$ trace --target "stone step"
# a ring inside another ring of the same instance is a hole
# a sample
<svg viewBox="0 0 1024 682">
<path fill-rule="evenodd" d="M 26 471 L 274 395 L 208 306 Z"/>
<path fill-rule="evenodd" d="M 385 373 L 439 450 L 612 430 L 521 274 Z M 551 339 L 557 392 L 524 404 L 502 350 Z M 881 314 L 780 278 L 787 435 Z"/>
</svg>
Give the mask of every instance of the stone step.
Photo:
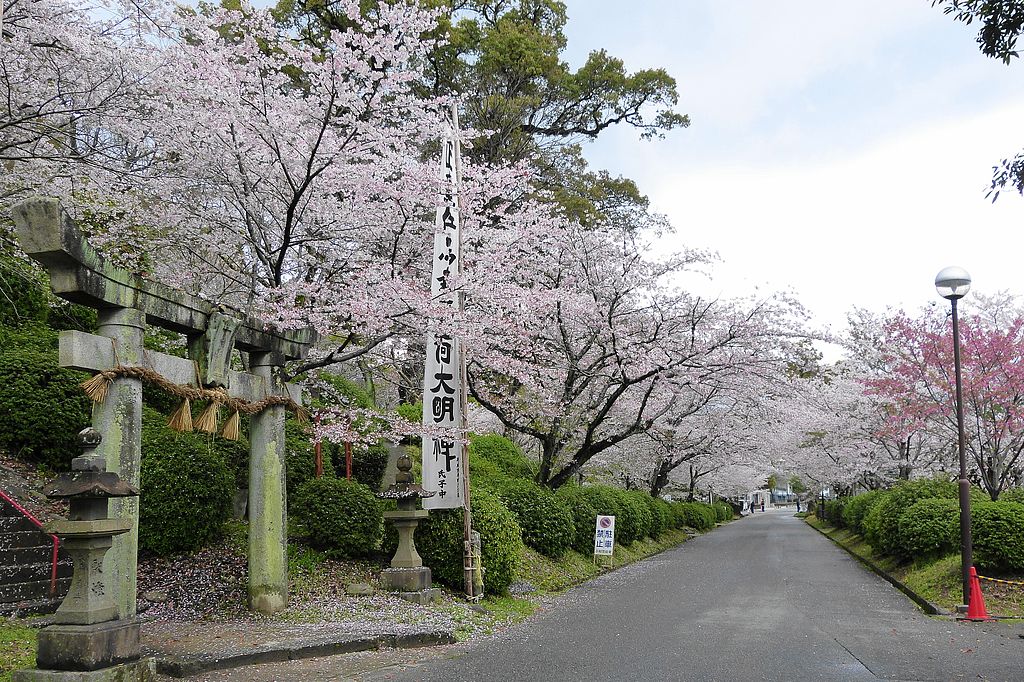
<svg viewBox="0 0 1024 682">
<path fill-rule="evenodd" d="M 62 598 L 51 599 L 47 598 L 9 603 L 0 602 L 0 616 L 7 616 L 16 618 L 21 617 L 52 614 L 57 610 L 62 602 Z"/>
<path fill-rule="evenodd" d="M 0 585 L 37 581 L 47 581 L 51 578 L 52 565 L 48 560 L 47 562 L 7 566 L 0 566 Z M 66 559 L 57 563 L 57 570 L 58 578 L 72 576 L 72 562 Z"/>
<path fill-rule="evenodd" d="M 7 517 L 0 517 L 0 533 L 36 530 L 40 530 L 38 526 L 31 522 L 28 518 L 21 516 L 9 516 Z"/>
<path fill-rule="evenodd" d="M 50 580 L 5 584 L 0 584 L 0 603 L 13 604 L 21 602 L 39 601 L 49 599 L 50 595 Z M 71 578 L 59 578 L 56 584 L 56 594 L 62 598 L 67 592 L 70 586 Z"/>
<path fill-rule="evenodd" d="M 29 531 L 17 531 L 4 533 L 0 533 L 0 551 L 4 550 L 37 546 L 52 542 L 51 536 L 37 529 Z"/>
<path fill-rule="evenodd" d="M 53 548 L 52 540 L 49 544 L 35 546 L 15 548 L 0 550 L 0 567 L 5 566 L 50 562 L 52 560 Z M 64 557 L 65 553 L 62 550 L 58 556 L 59 560 Z"/>
<path fill-rule="evenodd" d="M 22 513 L 18 510 L 4 498 L 0 496 L 0 518 L 13 517 L 22 517 Z"/>
</svg>

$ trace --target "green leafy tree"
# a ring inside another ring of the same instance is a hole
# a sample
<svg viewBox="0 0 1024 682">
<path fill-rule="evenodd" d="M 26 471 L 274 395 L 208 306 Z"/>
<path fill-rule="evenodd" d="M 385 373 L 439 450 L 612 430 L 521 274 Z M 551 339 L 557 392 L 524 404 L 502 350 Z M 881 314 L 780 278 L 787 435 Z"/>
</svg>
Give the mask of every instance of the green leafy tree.
<svg viewBox="0 0 1024 682">
<path fill-rule="evenodd" d="M 1024 29 L 1024 0 L 933 0 L 932 6 L 942 6 L 944 13 L 968 25 L 977 22 L 980 26 L 976 39 L 983 54 L 1000 60 L 1007 65 L 1015 58 L 1020 57 L 1016 47 L 1017 40 Z M 988 195 L 994 201 L 1002 190 L 1009 186 L 1024 196 L 1024 151 L 1020 151 L 1011 159 L 1004 159 L 993 170 L 993 177 Z"/>
<path fill-rule="evenodd" d="M 657 138 L 674 129 L 688 127 L 690 118 L 674 110 L 678 102 L 677 83 L 664 69 L 654 68 L 628 73 L 622 61 L 601 49 L 591 51 L 585 63 L 575 71 L 560 57 L 567 44 L 564 28 L 568 19 L 565 4 L 559 0 L 417 0 L 441 13 L 436 29 L 426 37 L 439 41 L 422 66 L 424 95 L 466 94 L 462 124 L 483 133 L 465 153 L 472 161 L 489 163 L 529 161 L 538 170 L 538 184 L 570 216 L 587 225 L 604 220 L 647 220 L 647 200 L 630 180 L 587 168 L 579 142 L 595 138 L 614 125 L 634 126 L 643 139 Z M 337 0 L 279 0 L 274 11 L 276 18 L 314 46 L 325 46 L 331 30 L 345 29 L 352 23 Z M 363 12 L 373 13 L 381 0 L 364 0 Z"/>
</svg>

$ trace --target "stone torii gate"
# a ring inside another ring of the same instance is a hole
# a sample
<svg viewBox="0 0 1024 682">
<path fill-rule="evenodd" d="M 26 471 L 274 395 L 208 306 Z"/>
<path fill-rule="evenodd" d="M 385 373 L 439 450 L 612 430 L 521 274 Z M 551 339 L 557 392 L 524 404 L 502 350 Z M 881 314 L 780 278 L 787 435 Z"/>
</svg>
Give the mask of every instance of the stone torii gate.
<svg viewBox="0 0 1024 682">
<path fill-rule="evenodd" d="M 55 295 L 98 310 L 98 336 L 70 330 L 60 334 L 60 366 L 97 372 L 129 367 L 145 368 L 180 386 L 199 383 L 205 388 L 220 388 L 230 397 L 254 403 L 277 395 L 301 404 L 300 387 L 281 381 L 281 369 L 287 361 L 304 358 L 315 338 L 311 329 L 283 333 L 256 319 L 229 315 L 204 300 L 143 279 L 107 262 L 88 243 L 56 199 L 30 198 L 11 209 L 22 249 L 47 269 Z M 268 614 L 284 609 L 288 600 L 284 404 L 274 402 L 250 418 L 248 589 L 250 608 Z M 109 468 L 127 482 L 138 487 L 141 449 L 142 379 L 119 375 L 114 378 L 103 401 L 94 404 L 92 424 L 102 434 L 101 453 Z M 103 574 L 109 577 L 108 593 L 114 595 L 121 619 L 135 616 L 138 536 L 138 498 L 111 500 L 109 516 L 133 519 L 132 530 L 116 539 L 105 560 Z M 187 335 L 189 359 L 146 350 L 143 346 L 143 332 L 147 323 Z M 249 353 L 249 372 L 234 372 L 229 367 L 233 348 Z"/>
</svg>

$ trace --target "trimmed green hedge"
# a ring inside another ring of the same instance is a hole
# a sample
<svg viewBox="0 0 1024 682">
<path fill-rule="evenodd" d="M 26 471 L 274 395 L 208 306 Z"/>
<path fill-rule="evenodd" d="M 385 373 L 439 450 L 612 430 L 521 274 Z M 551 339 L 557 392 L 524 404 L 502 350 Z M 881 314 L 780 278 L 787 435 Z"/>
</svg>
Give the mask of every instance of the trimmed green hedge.
<svg viewBox="0 0 1024 682">
<path fill-rule="evenodd" d="M 853 497 L 848 500 L 844 506 L 842 512 L 842 519 L 845 526 L 857 534 L 864 535 L 864 530 L 863 522 L 866 515 L 870 510 L 881 498 L 882 491 L 874 490 Z"/>
<path fill-rule="evenodd" d="M 234 475 L 218 439 L 203 434 L 187 433 L 181 434 L 167 428 L 165 415 L 144 407 L 142 431 L 142 456 L 140 470 L 139 548 L 161 555 L 199 549 L 218 537 L 231 513 L 233 493 L 235 489 Z"/>
<path fill-rule="evenodd" d="M 473 529 L 481 534 L 485 590 L 489 594 L 505 594 L 515 575 L 515 569 L 524 551 L 521 530 L 514 516 L 495 494 L 473 487 L 471 491 Z M 419 524 L 415 536 L 415 545 L 425 564 L 431 568 L 434 579 L 454 589 L 461 590 L 464 584 L 463 561 L 463 511 L 458 509 L 432 511 L 429 518 Z"/>
<path fill-rule="evenodd" d="M 971 523 L 974 561 L 978 567 L 1000 571 L 1016 571 L 1024 569 L 1024 504 L 1006 501 L 988 502 L 977 503 L 972 505 Z"/>
<path fill-rule="evenodd" d="M 294 499 L 297 495 L 299 489 L 306 483 L 315 478 L 315 449 L 310 440 L 309 428 L 293 418 L 286 418 L 285 423 L 285 434 L 286 480 L 288 503 L 290 510 L 294 505 Z M 331 454 L 332 444 L 322 443 L 322 458 L 325 477 L 335 477 Z"/>
<path fill-rule="evenodd" d="M 728 503 L 721 501 L 716 501 L 711 505 L 716 513 L 717 522 L 727 522 L 732 520 L 734 515 L 732 507 Z"/>
<path fill-rule="evenodd" d="M 684 502 L 680 503 L 685 519 L 685 525 L 702 532 L 710 530 L 714 528 L 716 524 L 717 516 L 713 509 L 707 504 L 696 502 Z"/>
<path fill-rule="evenodd" d="M 514 514 L 521 529 L 524 543 L 544 555 L 556 559 L 561 557 L 572 545 L 576 535 L 573 517 L 567 505 L 549 490 L 527 480 L 520 479 L 509 481 L 498 490 L 498 494 L 510 511 Z"/>
<path fill-rule="evenodd" d="M 567 506 L 572 516 L 575 531 L 572 543 L 572 548 L 581 554 L 588 555 L 593 554 L 597 512 L 580 486 L 572 485 L 565 485 L 555 490 L 555 497 Z"/>
<path fill-rule="evenodd" d="M 371 489 L 361 483 L 330 477 L 307 480 L 297 488 L 292 503 L 292 514 L 303 529 L 312 546 L 335 558 L 357 558 L 369 556 L 380 547 L 383 534 L 383 507 Z"/>
<path fill-rule="evenodd" d="M 662 499 L 653 497 L 648 494 L 645 497 L 645 501 L 651 513 L 651 522 L 649 535 L 653 539 L 657 539 L 668 527 L 668 516 L 667 503 Z"/>
<path fill-rule="evenodd" d="M 1012 502 L 1024 504 L 1024 488 L 1007 488 L 999 495 L 999 501 Z"/>
<path fill-rule="evenodd" d="M 877 551 L 896 556 L 901 556 L 899 541 L 899 516 L 918 500 L 927 498 L 950 499 L 957 499 L 957 485 L 951 482 L 939 479 L 920 479 L 913 481 L 902 481 L 881 496 L 866 515 L 863 522 L 867 542 Z"/>
<path fill-rule="evenodd" d="M 898 543 L 900 556 L 911 558 L 934 558 L 951 552 L 958 548 L 960 539 L 959 528 L 959 505 L 957 500 L 933 498 L 925 498 L 914 503 L 900 515 L 898 523 Z"/>
<path fill-rule="evenodd" d="M 825 500 L 825 513 L 827 521 L 833 525 L 840 528 L 845 527 L 844 512 L 846 505 L 854 498 L 850 497 L 838 497 L 840 498 Z"/>
<path fill-rule="evenodd" d="M 76 434 L 91 423 L 91 403 L 79 385 L 90 375 L 58 367 L 57 333 L 42 325 L 29 325 L 16 329 L 0 329 L 0 406 L 0 448 L 20 459 L 58 471 L 70 469 L 71 459 L 79 455 Z"/>
<path fill-rule="evenodd" d="M 629 546 L 637 540 L 641 540 L 649 535 L 652 519 L 652 515 L 645 498 L 650 498 L 648 493 L 641 491 L 626 491 L 617 489 L 620 499 L 620 516 L 616 520 L 616 541 L 625 546 Z"/>
<path fill-rule="evenodd" d="M 519 447 L 510 440 L 497 434 L 470 434 L 469 457 L 470 472 L 473 483 L 493 491 L 498 491 L 510 481 L 519 480 L 533 481 L 535 474 L 534 467 L 523 454 Z"/>
<path fill-rule="evenodd" d="M 617 520 L 621 513 L 621 505 L 619 495 L 619 489 L 605 485 L 587 485 L 579 488 L 583 496 L 595 510 L 595 515 L 605 515 L 616 516 Z"/>
<path fill-rule="evenodd" d="M 687 517 L 683 502 L 674 501 L 668 504 L 668 519 L 669 527 L 673 529 L 683 529 L 687 524 Z"/>
</svg>

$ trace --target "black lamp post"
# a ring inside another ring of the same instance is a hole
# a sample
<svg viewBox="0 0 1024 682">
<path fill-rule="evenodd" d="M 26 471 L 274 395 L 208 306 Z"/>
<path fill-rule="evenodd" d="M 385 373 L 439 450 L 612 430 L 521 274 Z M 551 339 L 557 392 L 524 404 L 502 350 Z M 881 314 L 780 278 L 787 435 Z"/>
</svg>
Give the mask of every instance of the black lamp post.
<svg viewBox="0 0 1024 682">
<path fill-rule="evenodd" d="M 958 433 L 959 470 L 959 490 L 963 603 L 969 605 L 970 589 L 970 570 L 972 563 L 971 514 L 970 505 L 970 484 L 967 478 L 965 447 L 964 411 L 963 407 L 959 327 L 958 322 L 957 301 L 968 293 L 971 283 L 970 275 L 962 267 L 950 266 L 940 271 L 935 279 L 935 285 L 939 295 L 951 301 L 954 352 L 956 408 Z"/>
</svg>

